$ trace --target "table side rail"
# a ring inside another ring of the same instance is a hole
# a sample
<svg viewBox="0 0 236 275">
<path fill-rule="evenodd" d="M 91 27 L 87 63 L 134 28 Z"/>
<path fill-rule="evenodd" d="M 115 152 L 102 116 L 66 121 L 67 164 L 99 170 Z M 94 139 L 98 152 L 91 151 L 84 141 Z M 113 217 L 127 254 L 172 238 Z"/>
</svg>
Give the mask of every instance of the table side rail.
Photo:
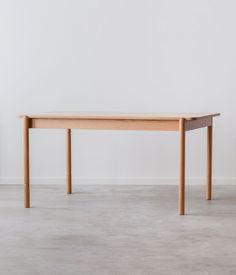
<svg viewBox="0 0 236 275">
<path fill-rule="evenodd" d="M 203 118 L 199 118 L 192 120 L 186 120 L 185 123 L 185 131 L 188 131 L 196 129 L 205 127 L 212 126 L 212 122 L 213 118 L 211 117 L 201 117 Z"/>
<path fill-rule="evenodd" d="M 53 129 L 86 129 L 109 130 L 148 130 L 171 131 L 179 131 L 179 121 L 177 120 L 132 120 L 127 119 L 123 120 L 113 119 L 115 120 L 107 119 L 109 120 L 103 119 L 82 119 L 54 118 L 30 118 L 30 128 Z"/>
</svg>

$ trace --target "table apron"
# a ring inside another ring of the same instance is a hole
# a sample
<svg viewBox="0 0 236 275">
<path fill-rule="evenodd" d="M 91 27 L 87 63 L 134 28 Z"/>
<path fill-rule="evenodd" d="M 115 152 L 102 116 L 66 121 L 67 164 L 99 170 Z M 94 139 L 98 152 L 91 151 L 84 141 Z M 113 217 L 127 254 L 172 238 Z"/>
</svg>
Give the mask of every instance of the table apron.
<svg viewBox="0 0 236 275">
<path fill-rule="evenodd" d="M 52 118 L 30 118 L 30 128 L 53 129 L 80 129 L 115 130 L 148 130 L 171 131 L 179 131 L 179 121 L 177 120 L 131 120 L 127 119 L 123 120 L 103 119 L 82 119 Z"/>
<path fill-rule="evenodd" d="M 212 117 L 202 117 L 204 118 L 200 118 L 192 120 L 186 120 L 185 123 L 185 131 L 188 131 L 196 129 L 205 127 L 212 126 Z"/>
<path fill-rule="evenodd" d="M 150 130 L 165 131 L 179 131 L 179 120 L 143 120 L 121 119 L 99 119 L 67 118 L 29 118 L 29 128 L 50 129 L 84 129 L 107 130 L 141 130 L 146 131 Z M 212 125 L 212 117 L 205 117 L 196 119 L 192 120 L 185 120 L 185 131 L 188 131 L 200 128 L 207 127 Z"/>
</svg>

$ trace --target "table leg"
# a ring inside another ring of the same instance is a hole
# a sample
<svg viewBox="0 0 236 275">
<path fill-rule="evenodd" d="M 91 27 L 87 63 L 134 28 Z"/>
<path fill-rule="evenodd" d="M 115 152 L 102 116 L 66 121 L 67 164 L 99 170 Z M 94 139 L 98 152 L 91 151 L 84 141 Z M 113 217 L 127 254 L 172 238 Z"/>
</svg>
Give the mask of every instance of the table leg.
<svg viewBox="0 0 236 275">
<path fill-rule="evenodd" d="M 207 179 L 206 194 L 206 198 L 207 200 L 211 200 L 212 196 L 212 128 L 213 128 L 212 126 L 208 126 L 207 131 Z"/>
<path fill-rule="evenodd" d="M 179 132 L 180 136 L 179 151 L 179 213 L 180 215 L 184 215 L 185 213 L 185 121 L 184 119 L 180 119 L 179 122 Z"/>
<path fill-rule="evenodd" d="M 24 152 L 23 151 L 24 159 L 24 168 L 23 172 L 24 182 L 24 207 L 26 208 L 30 208 L 30 180 L 29 161 L 29 119 L 28 117 L 24 117 L 23 120 L 23 134 Z"/>
<path fill-rule="evenodd" d="M 67 194 L 71 194 L 72 193 L 71 174 L 71 129 L 67 129 L 66 132 L 66 188 Z"/>
</svg>

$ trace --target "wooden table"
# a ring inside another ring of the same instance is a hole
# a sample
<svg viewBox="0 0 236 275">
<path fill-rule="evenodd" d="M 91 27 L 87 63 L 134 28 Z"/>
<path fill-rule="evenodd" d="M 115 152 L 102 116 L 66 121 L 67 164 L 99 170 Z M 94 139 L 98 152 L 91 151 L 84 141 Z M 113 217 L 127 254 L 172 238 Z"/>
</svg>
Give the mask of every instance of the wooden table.
<svg viewBox="0 0 236 275">
<path fill-rule="evenodd" d="M 123 113 L 84 113 L 50 113 L 27 115 L 23 115 L 19 116 L 23 119 L 24 145 L 24 208 L 30 208 L 30 172 L 29 147 L 29 129 L 39 128 L 50 129 L 66 129 L 66 157 L 67 161 L 66 178 L 67 193 L 72 194 L 71 157 L 71 129 L 91 129 L 116 130 L 167 131 L 179 131 L 179 214 L 184 216 L 185 210 L 185 132 L 203 127 L 207 127 L 207 168 L 206 191 L 206 199 L 211 201 L 212 193 L 212 139 L 213 117 L 220 115 L 219 113 L 180 113 L 176 114 L 170 113 L 145 113 L 141 114 Z"/>
</svg>

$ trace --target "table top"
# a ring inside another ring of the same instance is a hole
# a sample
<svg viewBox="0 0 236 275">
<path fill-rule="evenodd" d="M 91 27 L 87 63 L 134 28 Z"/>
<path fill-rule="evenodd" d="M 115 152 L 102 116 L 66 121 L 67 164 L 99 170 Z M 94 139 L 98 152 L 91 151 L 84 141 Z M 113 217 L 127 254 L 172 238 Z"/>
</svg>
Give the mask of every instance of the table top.
<svg viewBox="0 0 236 275">
<path fill-rule="evenodd" d="M 102 112 L 51 112 L 47 113 L 31 114 L 20 115 L 21 118 L 26 116 L 30 118 L 43 118 L 48 119 L 46 118 L 59 119 L 65 118 L 74 119 L 96 119 L 129 120 L 178 120 L 182 118 L 188 120 L 192 120 L 205 117 L 212 117 L 219 116 L 221 113 L 122 113 Z"/>
</svg>

